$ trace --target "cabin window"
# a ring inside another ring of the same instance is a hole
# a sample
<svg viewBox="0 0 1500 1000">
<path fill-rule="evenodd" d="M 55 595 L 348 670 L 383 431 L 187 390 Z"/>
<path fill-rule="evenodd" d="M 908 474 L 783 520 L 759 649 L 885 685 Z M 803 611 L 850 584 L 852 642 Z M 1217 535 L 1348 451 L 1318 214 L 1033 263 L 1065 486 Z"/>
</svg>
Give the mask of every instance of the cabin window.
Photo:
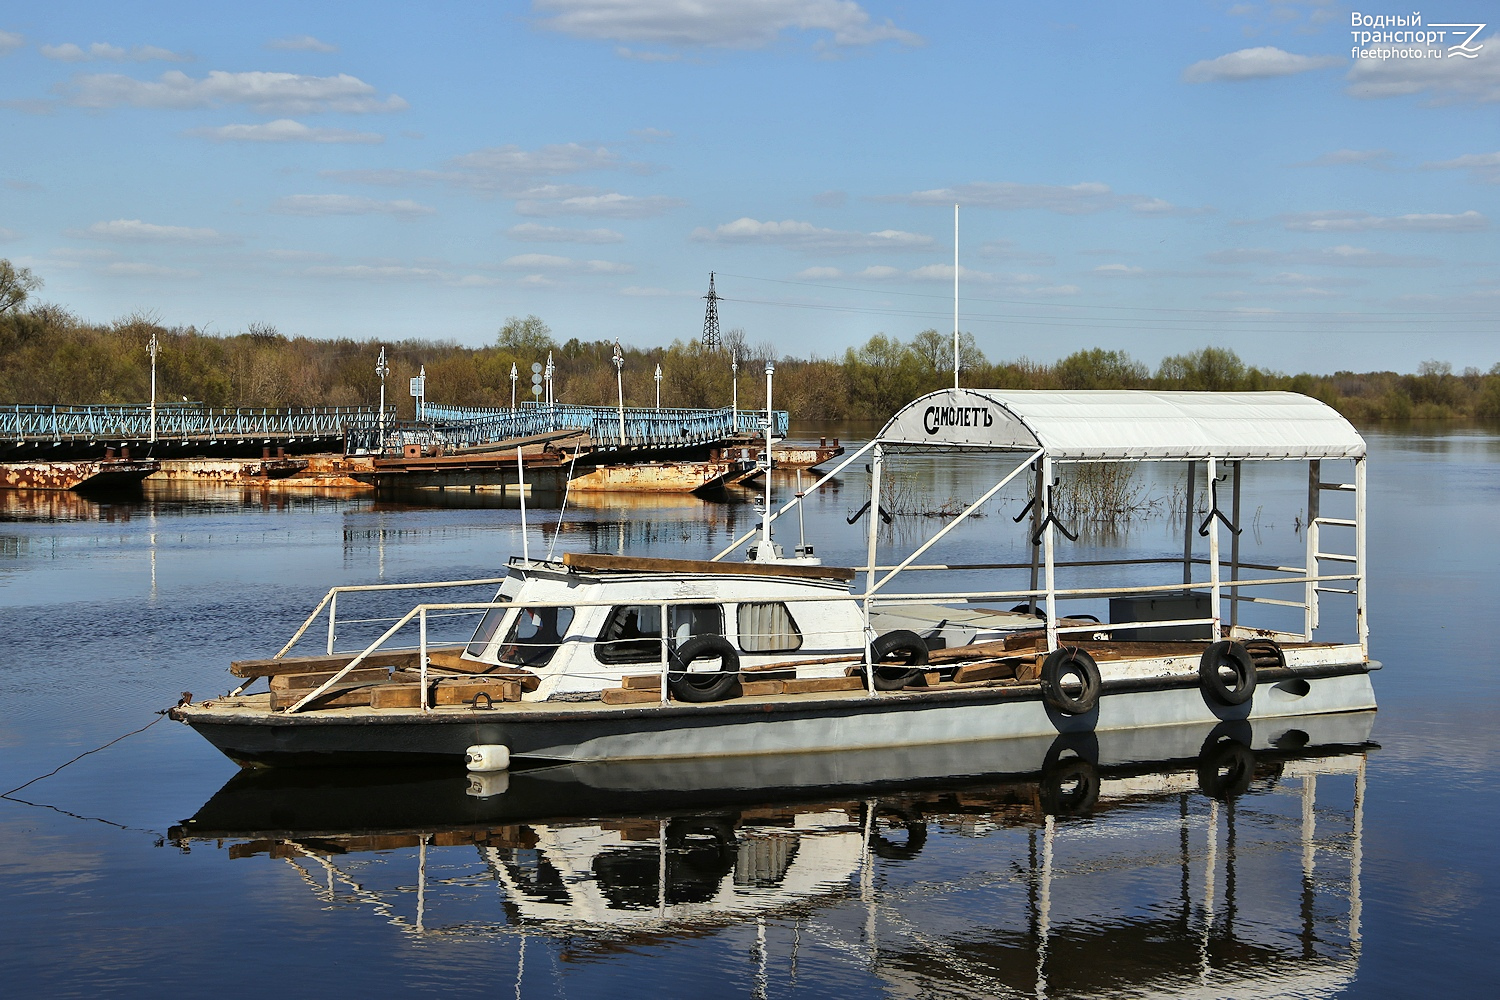
<svg viewBox="0 0 1500 1000">
<path fill-rule="evenodd" d="M 534 668 L 545 666 L 553 657 L 574 617 L 574 609 L 570 607 L 522 608 L 501 647 L 499 662 Z"/>
<path fill-rule="evenodd" d="M 510 609 L 502 608 L 492 608 L 484 616 L 466 648 L 467 656 L 482 657 L 506 615 Z M 507 594 L 503 586 L 493 599 L 495 603 L 514 601 L 514 594 Z"/>
<path fill-rule="evenodd" d="M 595 644 L 596 659 L 607 664 L 661 662 L 661 605 L 628 605 L 614 607 Z M 723 635 L 723 611 L 717 604 L 677 605 L 668 607 L 668 635 L 675 648 L 691 637 L 706 634 Z"/>
<path fill-rule="evenodd" d="M 748 652 L 780 652 L 796 650 L 802 646 L 803 638 L 786 605 L 781 602 L 769 603 L 741 603 L 738 609 L 739 644 L 741 649 Z"/>
</svg>

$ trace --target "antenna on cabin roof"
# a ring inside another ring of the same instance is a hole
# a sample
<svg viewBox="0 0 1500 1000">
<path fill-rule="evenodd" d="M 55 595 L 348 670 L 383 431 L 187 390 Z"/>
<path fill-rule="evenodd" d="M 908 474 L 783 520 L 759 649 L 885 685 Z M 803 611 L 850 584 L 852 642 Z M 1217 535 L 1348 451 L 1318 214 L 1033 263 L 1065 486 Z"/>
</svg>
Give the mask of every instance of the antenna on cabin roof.
<svg viewBox="0 0 1500 1000">
<path fill-rule="evenodd" d="M 719 300 L 715 290 L 714 279 L 714 272 L 710 272 L 710 286 L 708 292 L 704 297 L 707 301 L 702 340 L 702 345 L 706 348 L 718 350 L 721 345 L 717 304 Z"/>
</svg>

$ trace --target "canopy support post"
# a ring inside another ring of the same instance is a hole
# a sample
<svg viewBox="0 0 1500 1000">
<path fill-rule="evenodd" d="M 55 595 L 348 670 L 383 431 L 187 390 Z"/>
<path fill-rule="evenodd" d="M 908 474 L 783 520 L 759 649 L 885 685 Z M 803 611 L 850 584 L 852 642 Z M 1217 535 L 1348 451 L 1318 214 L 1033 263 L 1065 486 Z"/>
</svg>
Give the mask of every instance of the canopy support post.
<svg viewBox="0 0 1500 1000">
<path fill-rule="evenodd" d="M 1042 516 L 1042 498 L 1044 493 L 1043 474 L 1039 461 L 1035 466 L 1034 488 L 1031 512 L 1030 538 L 1037 539 L 1041 532 Z M 1029 613 L 1033 615 L 1037 614 L 1038 601 L 1036 596 L 1040 575 L 1040 560 L 1041 554 L 1040 545 L 1035 541 L 1031 547 L 1031 561 L 1028 606 Z"/>
<path fill-rule="evenodd" d="M 1044 521 L 1043 544 L 1043 556 L 1045 567 L 1046 604 L 1047 610 L 1046 627 L 1047 647 L 1049 651 L 1057 648 L 1058 642 L 1057 624 L 1059 613 L 1056 602 L 1055 585 L 1055 520 L 1051 517 L 1050 500 L 1050 490 L 1043 489 L 1039 495 L 1037 509 L 1042 511 Z M 1045 484 L 1052 483 L 1053 469 L 1051 457 L 1044 454 L 1042 461 L 1042 477 Z"/>
<path fill-rule="evenodd" d="M 1367 575 L 1366 510 L 1366 462 L 1364 458 L 1357 458 L 1354 464 L 1355 571 L 1358 577 L 1355 582 L 1356 596 L 1356 613 L 1358 634 L 1363 659 L 1369 660 L 1369 628 L 1367 610 Z"/>
<path fill-rule="evenodd" d="M 870 514 L 868 522 L 866 589 L 863 605 L 866 686 L 871 697 L 875 696 L 871 618 L 871 604 L 876 583 L 876 564 L 880 501 L 880 488 L 884 449 L 883 445 L 877 444 L 873 450 Z"/>
<path fill-rule="evenodd" d="M 1231 558 L 1230 623 L 1231 629 L 1238 625 L 1239 597 L 1239 587 L 1232 585 L 1240 576 L 1240 532 L 1232 532 L 1231 537 Z M 1238 528 L 1242 528 L 1241 515 L 1241 492 L 1243 461 L 1232 462 L 1233 476 L 1232 523 Z"/>
<path fill-rule="evenodd" d="M 1183 563 L 1183 575 L 1184 593 L 1186 593 L 1191 581 L 1191 564 L 1193 548 L 1193 535 L 1195 516 L 1196 461 L 1189 461 L 1187 468 L 1185 511 L 1185 537 Z"/>
<path fill-rule="evenodd" d="M 1211 517 L 1208 524 L 1210 575 L 1210 602 L 1212 618 L 1211 640 L 1215 642 L 1221 640 L 1222 624 L 1220 559 L 1219 530 L 1219 517 Z M 1217 460 L 1210 456 L 1206 461 L 1206 474 L 1212 489 L 1217 477 Z"/>
<path fill-rule="evenodd" d="M 1313 578 L 1319 575 L 1319 565 L 1317 555 L 1319 548 L 1319 529 L 1321 485 L 1321 462 L 1313 459 L 1309 464 L 1308 494 L 1305 533 L 1306 551 L 1305 576 Z M 1305 641 L 1312 641 L 1314 631 L 1318 625 L 1318 583 L 1310 579 L 1305 585 L 1305 610 L 1304 623 Z"/>
</svg>

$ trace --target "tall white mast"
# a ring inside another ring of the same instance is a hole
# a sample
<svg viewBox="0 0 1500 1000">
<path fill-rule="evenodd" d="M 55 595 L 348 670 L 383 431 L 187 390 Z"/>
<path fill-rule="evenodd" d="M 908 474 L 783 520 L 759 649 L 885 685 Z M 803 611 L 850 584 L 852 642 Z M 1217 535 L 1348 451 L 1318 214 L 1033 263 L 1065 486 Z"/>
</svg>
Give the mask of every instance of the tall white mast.
<svg viewBox="0 0 1500 1000">
<path fill-rule="evenodd" d="M 959 324 L 959 206 L 956 202 L 954 209 L 954 359 L 953 366 L 955 391 L 959 388 L 960 363 Z"/>
<path fill-rule="evenodd" d="M 774 425 L 774 415 L 772 399 L 772 386 L 775 368 L 772 361 L 768 358 L 765 365 L 766 387 L 765 454 L 764 476 L 765 494 L 765 503 L 762 519 L 762 546 L 758 551 L 758 556 L 763 560 L 769 560 L 774 552 L 771 541 L 771 509 L 772 495 L 771 472 L 773 463 L 772 452 Z"/>
</svg>

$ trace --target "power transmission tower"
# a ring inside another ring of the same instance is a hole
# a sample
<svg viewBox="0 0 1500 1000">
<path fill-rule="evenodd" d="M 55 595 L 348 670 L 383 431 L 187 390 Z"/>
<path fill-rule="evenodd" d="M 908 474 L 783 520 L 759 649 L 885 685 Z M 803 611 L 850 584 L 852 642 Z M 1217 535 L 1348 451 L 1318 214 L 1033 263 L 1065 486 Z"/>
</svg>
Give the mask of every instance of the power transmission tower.
<svg viewBox="0 0 1500 1000">
<path fill-rule="evenodd" d="M 714 282 L 714 272 L 710 272 L 710 286 L 706 296 L 707 304 L 705 316 L 702 343 L 705 348 L 717 350 L 721 345 L 717 305 L 719 298 L 716 293 Z"/>
</svg>

